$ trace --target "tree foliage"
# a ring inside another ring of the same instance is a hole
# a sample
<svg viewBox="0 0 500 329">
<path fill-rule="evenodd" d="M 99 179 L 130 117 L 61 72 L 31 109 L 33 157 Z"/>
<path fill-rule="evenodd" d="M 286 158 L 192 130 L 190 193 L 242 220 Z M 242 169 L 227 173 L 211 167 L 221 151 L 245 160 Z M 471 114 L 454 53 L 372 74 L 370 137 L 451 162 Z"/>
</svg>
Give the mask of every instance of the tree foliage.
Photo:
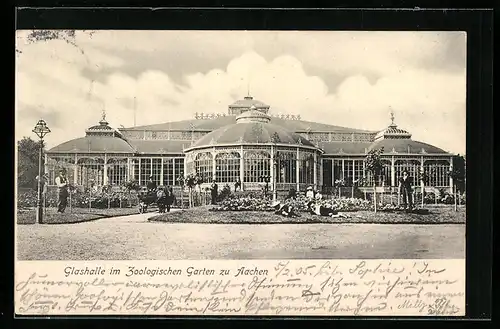
<svg viewBox="0 0 500 329">
<path fill-rule="evenodd" d="M 466 167 L 466 162 L 465 157 L 459 154 L 453 157 L 453 169 L 449 172 L 449 176 L 453 179 L 453 182 L 458 192 L 464 192 L 465 190 Z"/>
<path fill-rule="evenodd" d="M 61 40 L 75 47 L 84 55 L 84 50 L 76 44 L 76 38 L 77 30 L 69 30 L 33 30 L 29 32 L 27 36 L 27 40 L 28 44 L 31 44 L 39 42 L 47 42 L 53 40 Z M 87 35 L 91 38 L 95 31 L 89 30 L 82 30 L 77 32 L 88 34 Z M 21 53 L 23 52 L 17 49 L 16 50 L 17 53 Z"/>
<path fill-rule="evenodd" d="M 372 174 L 372 178 L 373 176 L 375 182 L 377 177 L 381 174 L 384 167 L 383 160 L 382 162 L 381 156 L 384 152 L 384 148 L 383 147 L 379 149 L 370 150 L 367 155 L 364 161 L 366 170 Z"/>
<path fill-rule="evenodd" d="M 373 184 L 374 188 L 373 195 L 374 211 L 377 212 L 377 196 L 376 187 L 377 177 L 383 172 L 384 164 L 381 158 L 384 151 L 384 147 L 380 147 L 382 148 L 370 150 L 364 160 L 366 170 L 372 174 L 373 180 Z"/>
<path fill-rule="evenodd" d="M 38 165 L 40 144 L 32 139 L 28 137 L 24 137 L 22 140 L 18 141 L 18 186 L 26 188 L 36 188 L 37 186 Z"/>
</svg>

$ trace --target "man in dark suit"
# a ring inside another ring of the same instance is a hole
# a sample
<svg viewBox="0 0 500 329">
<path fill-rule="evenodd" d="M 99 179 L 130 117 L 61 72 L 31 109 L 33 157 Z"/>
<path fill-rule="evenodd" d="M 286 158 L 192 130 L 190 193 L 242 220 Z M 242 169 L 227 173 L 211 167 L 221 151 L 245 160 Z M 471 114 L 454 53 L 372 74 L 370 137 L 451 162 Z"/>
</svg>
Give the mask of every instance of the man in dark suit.
<svg viewBox="0 0 500 329">
<path fill-rule="evenodd" d="M 148 193 L 150 193 L 155 192 L 155 191 L 157 187 L 156 183 L 153 180 L 153 176 L 149 176 L 149 179 L 147 183 L 147 187 Z"/>
<path fill-rule="evenodd" d="M 412 208 L 413 208 L 412 195 L 412 189 L 411 180 L 409 176 L 408 177 L 408 172 L 405 170 L 399 180 L 399 185 L 400 193 L 402 194 L 403 198 L 403 205 L 406 211 L 407 212 L 411 212 Z"/>
</svg>

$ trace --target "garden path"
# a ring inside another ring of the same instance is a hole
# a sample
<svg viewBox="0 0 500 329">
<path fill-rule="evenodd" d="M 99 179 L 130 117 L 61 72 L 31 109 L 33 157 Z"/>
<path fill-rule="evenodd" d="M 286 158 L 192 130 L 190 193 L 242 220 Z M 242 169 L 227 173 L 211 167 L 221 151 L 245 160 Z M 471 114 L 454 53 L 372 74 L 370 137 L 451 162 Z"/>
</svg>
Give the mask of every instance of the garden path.
<svg viewBox="0 0 500 329">
<path fill-rule="evenodd" d="M 401 258 L 465 258 L 465 225 L 461 224 L 418 225 L 408 224 L 266 224 L 256 225 L 234 224 L 206 224 L 150 222 L 146 219 L 154 213 L 147 213 L 99 220 L 76 224 L 52 225 L 20 225 L 16 226 L 17 240 L 17 255 L 19 260 L 130 260 L 221 259 L 347 259 L 363 258 L 367 259 L 382 258 L 388 259 Z"/>
</svg>

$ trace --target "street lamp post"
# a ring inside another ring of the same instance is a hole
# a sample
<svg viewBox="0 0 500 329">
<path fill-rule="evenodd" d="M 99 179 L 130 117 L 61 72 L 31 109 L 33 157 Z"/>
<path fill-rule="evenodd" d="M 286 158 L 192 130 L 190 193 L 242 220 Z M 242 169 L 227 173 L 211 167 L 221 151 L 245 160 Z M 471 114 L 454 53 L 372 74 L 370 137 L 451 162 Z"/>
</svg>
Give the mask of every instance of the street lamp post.
<svg viewBox="0 0 500 329">
<path fill-rule="evenodd" d="M 42 172 L 43 166 L 42 167 L 43 155 L 43 139 L 47 134 L 51 132 L 44 120 L 39 120 L 32 131 L 39 137 L 40 141 L 39 154 L 39 158 L 38 189 L 36 221 L 37 223 L 42 224 L 43 222 L 43 213 L 42 192 L 42 180 L 41 178 L 43 174 Z"/>
</svg>

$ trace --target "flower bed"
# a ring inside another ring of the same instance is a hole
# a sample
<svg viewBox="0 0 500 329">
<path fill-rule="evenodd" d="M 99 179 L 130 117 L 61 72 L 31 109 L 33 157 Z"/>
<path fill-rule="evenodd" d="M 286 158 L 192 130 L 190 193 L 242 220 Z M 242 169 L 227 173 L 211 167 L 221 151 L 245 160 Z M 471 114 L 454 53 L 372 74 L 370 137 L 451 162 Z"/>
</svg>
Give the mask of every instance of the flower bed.
<svg viewBox="0 0 500 329">
<path fill-rule="evenodd" d="M 105 192 L 93 193 L 91 197 L 87 191 L 74 190 L 71 194 L 71 198 L 68 196 L 68 204 L 71 200 L 72 207 L 81 208 L 89 208 L 89 202 L 91 208 L 97 209 L 116 208 L 123 208 L 130 207 L 137 203 L 135 193 L 119 192 Z M 18 191 L 17 203 L 18 209 L 22 209 L 36 207 L 37 203 L 37 191 L 32 189 L 28 190 Z M 45 205 L 47 207 L 56 207 L 58 203 L 58 195 L 56 190 L 47 192 L 46 196 Z"/>
<path fill-rule="evenodd" d="M 156 222 L 179 223 L 218 224 L 316 224 L 341 224 L 345 223 L 352 224 L 464 224 L 466 216 L 465 208 L 461 208 L 456 213 L 451 207 L 440 207 L 434 208 L 426 213 L 383 212 L 376 212 L 363 210 L 353 213 L 349 213 L 349 218 L 335 218 L 324 216 L 313 215 L 307 212 L 301 212 L 299 217 L 289 218 L 274 214 L 274 212 L 254 211 L 210 211 L 210 207 L 197 207 L 165 214 L 156 214 L 147 220 Z"/>
<path fill-rule="evenodd" d="M 272 201 L 257 194 L 255 195 L 248 194 L 245 196 L 233 196 L 222 201 L 216 206 L 210 208 L 210 211 L 270 211 L 275 210 L 271 207 Z M 335 199 L 328 199 L 319 201 L 323 206 L 330 207 L 343 212 L 351 211 L 368 210 L 372 209 L 371 201 L 355 198 L 337 198 Z M 284 200 L 283 203 L 293 207 L 297 210 L 295 211 L 304 212 L 308 211 L 308 206 L 309 199 L 302 195 L 300 195 L 295 198 Z"/>
<path fill-rule="evenodd" d="M 251 197 L 231 197 L 222 201 L 216 206 L 209 209 L 211 211 L 272 211 L 271 202 L 266 199 Z"/>
</svg>

